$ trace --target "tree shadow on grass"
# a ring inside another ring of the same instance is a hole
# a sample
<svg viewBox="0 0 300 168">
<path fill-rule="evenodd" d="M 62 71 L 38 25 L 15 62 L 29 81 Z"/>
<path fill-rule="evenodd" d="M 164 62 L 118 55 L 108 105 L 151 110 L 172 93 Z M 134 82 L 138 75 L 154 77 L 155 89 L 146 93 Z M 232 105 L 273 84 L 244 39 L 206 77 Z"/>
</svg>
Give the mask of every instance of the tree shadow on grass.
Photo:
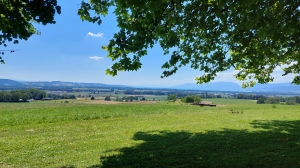
<svg viewBox="0 0 300 168">
<path fill-rule="evenodd" d="M 137 140 L 141 140 L 144 142 L 136 146 L 122 148 L 115 150 L 121 154 L 113 155 L 105 154 L 100 157 L 101 164 L 89 166 L 90 168 L 103 167 L 101 168 L 112 167 L 134 167 L 138 168 L 143 167 L 228 167 L 300 167 L 300 121 L 262 121 L 258 120 L 251 123 L 258 130 L 254 131 L 225 129 L 221 131 L 208 131 L 204 133 L 193 133 L 186 131 L 171 132 L 167 131 L 145 132 L 137 132 L 132 139 Z"/>
</svg>

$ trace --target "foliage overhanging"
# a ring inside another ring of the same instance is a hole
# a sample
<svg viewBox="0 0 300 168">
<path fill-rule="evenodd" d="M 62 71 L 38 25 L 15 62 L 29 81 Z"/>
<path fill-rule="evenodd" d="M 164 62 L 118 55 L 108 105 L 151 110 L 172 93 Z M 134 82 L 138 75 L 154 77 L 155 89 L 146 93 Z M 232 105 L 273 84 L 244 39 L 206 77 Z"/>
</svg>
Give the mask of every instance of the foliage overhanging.
<svg viewBox="0 0 300 168">
<path fill-rule="evenodd" d="M 218 72 L 226 71 L 232 68 L 238 71 L 234 76 L 239 80 L 245 81 L 243 87 L 253 86 L 256 82 L 261 83 L 267 83 L 273 81 L 272 73 L 276 67 L 284 65 L 284 75 L 291 74 L 296 74 L 292 83 L 296 84 L 300 84 L 299 50 L 300 46 L 299 42 L 300 38 L 300 0 L 249 0 L 245 1 L 229 0 L 162 0 L 158 1 L 152 0 L 91 0 L 87 2 L 82 1 L 81 6 L 78 12 L 82 20 L 91 22 L 101 24 L 101 16 L 107 15 L 110 8 L 114 10 L 120 31 L 114 34 L 108 45 L 103 47 L 108 51 L 108 57 L 115 62 L 111 68 L 107 69 L 107 73 L 113 76 L 117 75 L 119 71 L 129 71 L 138 70 L 142 65 L 140 58 L 146 55 L 148 49 L 159 43 L 165 54 L 170 54 L 170 60 L 161 66 L 164 70 L 161 77 L 167 77 L 177 72 L 180 67 L 187 66 L 204 72 L 204 75 L 196 78 L 197 83 L 205 83 L 215 79 Z"/>
<path fill-rule="evenodd" d="M 54 17 L 56 13 L 61 14 L 61 7 L 57 4 L 57 0 L 1 0 L 0 3 L 0 45 L 7 46 L 6 42 L 12 42 L 17 45 L 19 39 L 22 40 L 28 40 L 28 38 L 34 34 L 40 34 L 40 32 L 33 27 L 33 23 L 42 23 L 43 25 L 50 24 L 55 24 Z M 4 63 L 2 57 L 0 57 L 0 62 Z M 5 50 L 1 50 L 1 55 L 3 55 Z M 7 50 L 13 52 L 16 50 Z"/>
</svg>

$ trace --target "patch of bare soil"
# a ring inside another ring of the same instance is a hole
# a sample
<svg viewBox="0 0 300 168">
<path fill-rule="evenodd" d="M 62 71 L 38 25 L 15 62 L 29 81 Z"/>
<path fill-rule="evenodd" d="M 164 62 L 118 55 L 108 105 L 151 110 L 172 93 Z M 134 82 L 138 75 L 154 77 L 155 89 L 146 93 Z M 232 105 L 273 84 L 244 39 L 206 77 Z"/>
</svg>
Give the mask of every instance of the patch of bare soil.
<svg viewBox="0 0 300 168">
<path fill-rule="evenodd" d="M 202 104 L 212 104 L 212 102 L 206 101 L 201 101 Z M 225 107 L 227 105 L 221 104 L 216 104 L 217 107 Z"/>
<path fill-rule="evenodd" d="M 212 104 L 212 102 L 206 101 L 201 101 L 202 104 Z"/>
<path fill-rule="evenodd" d="M 139 104 L 154 104 L 158 102 L 159 101 L 135 101 L 133 102 L 123 102 L 126 103 Z"/>
</svg>

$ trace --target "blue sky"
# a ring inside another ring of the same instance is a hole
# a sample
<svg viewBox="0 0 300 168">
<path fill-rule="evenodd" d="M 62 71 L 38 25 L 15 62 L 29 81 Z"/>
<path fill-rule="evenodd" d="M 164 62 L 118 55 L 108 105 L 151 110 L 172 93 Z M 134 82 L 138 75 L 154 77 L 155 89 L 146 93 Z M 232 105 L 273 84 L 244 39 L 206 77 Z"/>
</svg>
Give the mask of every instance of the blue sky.
<svg viewBox="0 0 300 168">
<path fill-rule="evenodd" d="M 186 67 L 181 68 L 176 74 L 170 77 L 162 79 L 160 77 L 162 72 L 161 65 L 170 58 L 163 54 L 162 50 L 157 46 L 148 50 L 148 56 L 142 58 L 143 67 L 138 71 L 130 72 L 120 72 L 116 78 L 105 74 L 105 70 L 113 64 L 111 60 L 106 58 L 107 52 L 100 47 L 107 45 L 109 41 L 118 30 L 114 15 L 110 14 L 103 18 L 101 26 L 87 22 L 82 22 L 77 14 L 77 10 L 81 1 L 77 1 L 57 1 L 62 8 L 62 13 L 54 18 L 57 23 L 52 25 L 36 25 L 36 28 L 42 33 L 41 36 L 37 35 L 32 36 L 26 41 L 20 41 L 18 45 L 10 44 L 5 48 L 2 45 L 0 49 L 18 49 L 15 53 L 6 53 L 3 57 L 6 63 L 0 66 L 0 78 L 7 79 L 34 81 L 57 81 L 80 82 L 87 82 L 113 84 L 119 84 L 135 86 L 173 86 L 188 83 L 195 83 L 195 77 L 203 74 L 202 72 Z M 241 83 L 233 77 L 234 71 L 227 71 L 218 75 L 214 82 L 221 81 L 227 81 Z M 281 72 L 279 67 L 274 73 L 275 83 L 291 82 L 293 76 L 281 77 Z"/>
</svg>

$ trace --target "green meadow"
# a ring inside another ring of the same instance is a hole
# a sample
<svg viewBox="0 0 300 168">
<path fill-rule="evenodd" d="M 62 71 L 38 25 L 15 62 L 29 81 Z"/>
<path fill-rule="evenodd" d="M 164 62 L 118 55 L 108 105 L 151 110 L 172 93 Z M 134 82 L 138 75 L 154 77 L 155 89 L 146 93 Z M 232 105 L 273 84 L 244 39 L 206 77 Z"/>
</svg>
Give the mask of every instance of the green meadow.
<svg viewBox="0 0 300 168">
<path fill-rule="evenodd" d="M 202 107 L 176 102 L 160 102 L 149 104 L 122 103 L 118 104 L 92 104 L 88 101 L 71 100 L 67 103 L 51 101 L 45 101 L 25 103 L 0 103 L 0 167 L 6 168 L 47 167 L 76 168 L 87 167 L 91 168 L 104 167 L 134 167 L 138 168 L 145 167 L 213 167 L 300 167 L 300 106 L 255 104 L 255 101 L 227 99 L 208 99 L 217 105 L 217 107 Z"/>
</svg>

